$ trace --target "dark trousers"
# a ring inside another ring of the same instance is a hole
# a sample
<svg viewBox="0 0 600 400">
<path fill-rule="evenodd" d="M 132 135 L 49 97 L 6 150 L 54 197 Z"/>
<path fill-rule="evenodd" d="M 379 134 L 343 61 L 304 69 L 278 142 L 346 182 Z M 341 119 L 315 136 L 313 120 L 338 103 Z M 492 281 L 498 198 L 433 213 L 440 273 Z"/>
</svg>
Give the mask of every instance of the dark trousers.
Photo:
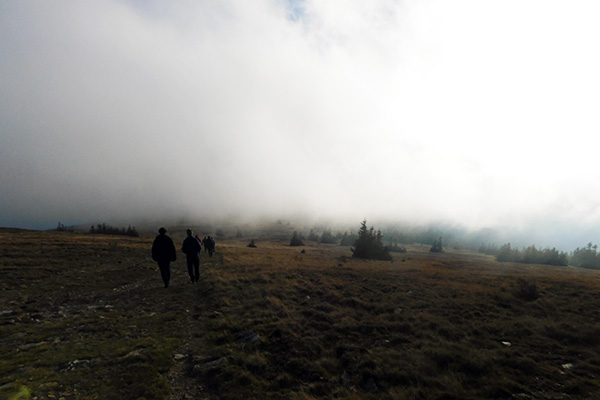
<svg viewBox="0 0 600 400">
<path fill-rule="evenodd" d="M 189 275 L 192 282 L 198 282 L 199 280 L 199 258 L 197 254 L 193 255 L 188 255 L 186 259 L 187 261 L 187 266 Z"/>
<path fill-rule="evenodd" d="M 164 286 L 166 289 L 169 285 L 170 277 L 170 261 L 165 261 L 167 262 L 161 261 L 163 262 L 158 262 L 158 264 L 163 282 L 164 282 Z"/>
</svg>

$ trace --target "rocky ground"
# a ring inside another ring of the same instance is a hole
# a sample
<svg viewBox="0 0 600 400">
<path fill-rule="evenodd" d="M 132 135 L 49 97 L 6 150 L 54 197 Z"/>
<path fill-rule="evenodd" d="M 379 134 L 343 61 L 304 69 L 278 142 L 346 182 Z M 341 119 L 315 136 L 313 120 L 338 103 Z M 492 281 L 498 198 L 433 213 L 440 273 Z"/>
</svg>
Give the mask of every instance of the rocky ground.
<svg viewBox="0 0 600 400">
<path fill-rule="evenodd" d="M 202 280 L 196 285 L 189 283 L 183 257 L 173 264 L 172 285 L 164 290 L 156 265 L 150 258 L 151 237 L 140 238 L 0 229 L 0 398 L 13 399 L 291 399 L 342 398 L 365 399 L 600 399 L 600 273 L 594 271 L 563 267 L 498 263 L 491 257 L 452 249 L 434 254 L 422 247 L 411 246 L 391 263 L 352 259 L 348 247 L 311 243 L 299 250 L 279 241 L 258 241 L 253 249 L 238 239 L 219 243 L 215 257 L 202 256 Z M 535 287 L 536 299 L 519 296 L 522 282 Z M 180 244 L 184 237 L 175 235 L 174 240 Z"/>
<path fill-rule="evenodd" d="M 190 363 L 202 361 L 202 343 L 199 324 L 199 313 L 204 312 L 203 295 L 211 287 L 204 279 L 195 286 L 188 281 L 183 260 L 174 263 L 172 283 L 168 289 L 163 288 L 158 270 L 149 256 L 151 240 L 120 237 L 67 234 L 54 232 L 4 230 L 0 235 L 2 262 L 0 266 L 0 397 L 44 399 L 121 398 L 167 398 L 171 399 L 202 398 L 202 386 L 189 378 Z M 208 258 L 203 258 L 203 272 L 219 263 L 220 257 Z"/>
</svg>

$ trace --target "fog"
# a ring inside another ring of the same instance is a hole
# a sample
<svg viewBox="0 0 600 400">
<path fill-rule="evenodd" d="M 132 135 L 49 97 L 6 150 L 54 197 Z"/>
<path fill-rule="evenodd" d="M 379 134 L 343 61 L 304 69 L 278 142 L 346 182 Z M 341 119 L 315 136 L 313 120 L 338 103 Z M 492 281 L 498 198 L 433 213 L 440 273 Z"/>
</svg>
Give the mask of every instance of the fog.
<svg viewBox="0 0 600 400">
<path fill-rule="evenodd" d="M 531 233 L 532 243 L 547 245 L 600 241 L 600 170 L 597 163 L 600 101 L 599 3 L 551 1 L 286 1 L 282 0 L 175 2 L 135 1 L 29 1 L 0 3 L 0 226 L 53 227 L 60 221 L 67 224 L 178 218 L 277 218 L 285 216 L 358 222 L 393 220 L 418 224 L 447 223 L 474 229 L 498 227 Z"/>
</svg>

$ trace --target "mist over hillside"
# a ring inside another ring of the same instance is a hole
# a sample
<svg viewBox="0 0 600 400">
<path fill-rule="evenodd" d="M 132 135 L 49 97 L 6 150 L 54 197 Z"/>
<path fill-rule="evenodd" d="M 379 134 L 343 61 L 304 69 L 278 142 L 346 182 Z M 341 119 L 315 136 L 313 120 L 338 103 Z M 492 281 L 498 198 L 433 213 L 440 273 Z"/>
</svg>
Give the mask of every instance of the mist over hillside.
<svg viewBox="0 0 600 400">
<path fill-rule="evenodd" d="M 569 249 L 600 240 L 600 172 L 597 167 L 600 56 L 593 50 L 600 35 L 600 6 L 591 0 L 568 5 L 538 0 L 526 2 L 422 1 L 350 0 L 341 5 L 313 0 L 260 0 L 250 3 L 233 1 L 165 4 L 159 1 L 112 0 L 88 3 L 2 2 L 0 15 L 0 226 L 52 229 L 58 221 L 66 225 L 101 223 L 132 225 L 232 219 L 240 223 L 280 219 L 352 227 L 366 217 L 370 224 L 456 228 L 472 235 L 495 231 L 499 240 Z"/>
<path fill-rule="evenodd" d="M 589 243 L 600 243 L 600 232 L 592 227 L 585 229 L 565 224 L 541 222 L 537 225 L 530 225 L 518 227 L 510 226 L 499 226 L 476 229 L 457 224 L 445 223 L 416 224 L 411 222 L 376 219 L 367 219 L 367 225 L 381 231 L 385 243 L 411 244 L 416 243 L 429 245 L 436 239 L 442 237 L 444 247 L 462 249 L 477 250 L 482 246 L 500 246 L 509 242 L 515 249 L 534 245 L 538 248 L 555 248 L 561 251 L 570 252 Z M 207 218 L 147 219 L 111 219 L 109 223 L 119 228 L 135 227 L 142 236 L 152 237 L 156 234 L 159 227 L 163 226 L 176 235 L 183 235 L 186 229 L 190 228 L 200 235 L 218 235 L 224 238 L 256 239 L 289 241 L 294 231 L 301 233 L 306 237 L 312 232 L 319 237 L 324 231 L 330 231 L 339 240 L 344 233 L 352 234 L 358 231 L 362 218 L 347 220 L 328 218 L 297 217 L 291 218 L 282 217 L 277 219 L 267 218 L 258 219 L 214 218 Z M 97 221 L 70 225 L 80 232 L 88 232 L 90 228 L 106 221 Z M 44 229 L 56 229 L 55 225 Z"/>
</svg>

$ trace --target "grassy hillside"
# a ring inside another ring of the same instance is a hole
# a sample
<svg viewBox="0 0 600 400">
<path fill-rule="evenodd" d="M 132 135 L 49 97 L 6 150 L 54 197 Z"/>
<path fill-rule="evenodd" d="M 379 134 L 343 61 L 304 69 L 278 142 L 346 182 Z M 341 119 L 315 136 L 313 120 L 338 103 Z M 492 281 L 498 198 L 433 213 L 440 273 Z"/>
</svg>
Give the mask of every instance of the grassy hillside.
<svg viewBox="0 0 600 400">
<path fill-rule="evenodd" d="M 198 286 L 189 283 L 182 253 L 173 266 L 172 286 L 165 290 L 149 250 L 152 239 L 34 231 L 0 230 L 0 399 L 238 399 L 242 398 L 283 399 L 339 398 L 362 399 L 563 399 L 600 398 L 600 324 L 600 275 L 598 271 L 496 262 L 490 257 L 467 252 L 428 253 L 428 247 L 410 247 L 391 263 L 352 259 L 348 248 L 332 245 L 308 245 L 302 249 L 286 246 L 286 242 L 257 242 L 258 248 L 246 248 L 247 240 L 217 242 L 217 256 L 202 256 L 202 278 Z M 528 289 L 520 279 L 535 280 L 540 298 L 527 302 L 518 291 Z M 179 248 L 184 232 L 172 236 Z"/>
</svg>

